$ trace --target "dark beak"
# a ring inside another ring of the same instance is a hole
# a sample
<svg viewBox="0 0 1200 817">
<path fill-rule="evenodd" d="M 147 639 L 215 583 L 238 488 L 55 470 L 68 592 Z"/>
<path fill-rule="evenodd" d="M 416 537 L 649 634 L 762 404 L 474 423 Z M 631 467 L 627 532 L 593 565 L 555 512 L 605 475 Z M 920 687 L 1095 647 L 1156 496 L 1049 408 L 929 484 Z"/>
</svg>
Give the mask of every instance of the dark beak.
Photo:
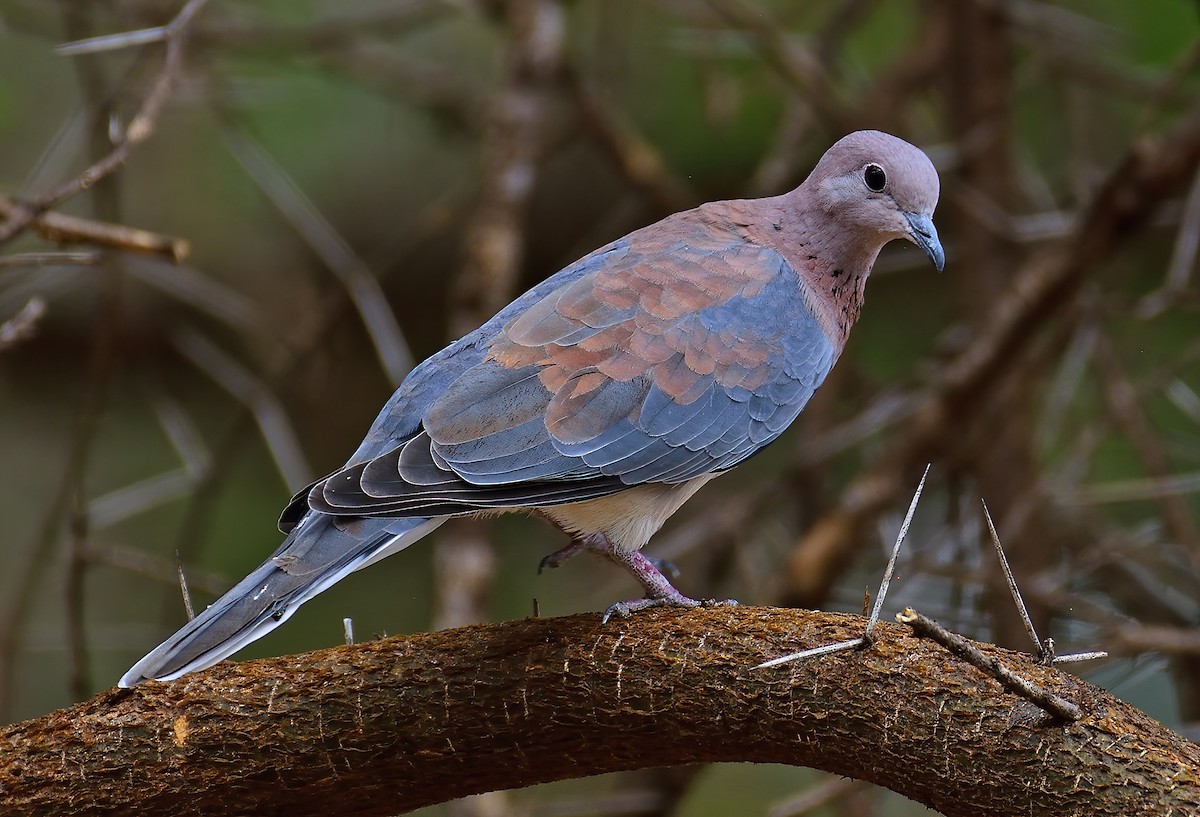
<svg viewBox="0 0 1200 817">
<path fill-rule="evenodd" d="M 930 216 L 922 213 L 905 213 L 909 226 L 908 238 L 925 252 L 934 266 L 940 272 L 944 269 L 945 254 Z"/>
</svg>

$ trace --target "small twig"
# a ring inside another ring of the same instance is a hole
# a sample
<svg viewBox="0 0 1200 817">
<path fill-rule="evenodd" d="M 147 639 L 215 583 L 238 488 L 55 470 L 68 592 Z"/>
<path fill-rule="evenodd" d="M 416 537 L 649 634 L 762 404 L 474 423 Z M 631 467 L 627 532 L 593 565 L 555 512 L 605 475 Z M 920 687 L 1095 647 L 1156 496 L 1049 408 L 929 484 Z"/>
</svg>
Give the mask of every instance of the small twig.
<svg viewBox="0 0 1200 817">
<path fill-rule="evenodd" d="M 1200 470 L 1157 477 L 1121 479 L 1080 486 L 1069 499 L 1075 504 L 1084 505 L 1131 502 L 1194 494 L 1200 491 Z"/>
<path fill-rule="evenodd" d="M 350 617 L 344 617 L 342 620 L 344 635 L 344 640 L 346 645 L 354 645 L 355 642 L 353 628 L 353 619 Z"/>
<path fill-rule="evenodd" d="M 1200 169 L 1195 174 L 1185 203 L 1177 236 L 1165 279 L 1161 287 L 1143 297 L 1135 308 L 1135 315 L 1143 320 L 1156 316 L 1168 308 L 1179 295 L 1187 289 L 1200 247 Z"/>
<path fill-rule="evenodd" d="M 193 490 L 198 478 L 185 468 L 174 468 L 133 482 L 90 500 L 88 504 L 89 517 L 94 528 L 102 530 L 122 521 L 162 506 L 186 496 Z"/>
<path fill-rule="evenodd" d="M 61 245 L 84 243 L 122 250 L 163 256 L 176 263 L 186 258 L 190 251 L 190 245 L 186 240 L 163 235 L 141 229 L 58 213 L 50 212 L 36 216 L 32 222 L 42 239 Z M 18 217 L 29 205 L 7 196 L 0 196 L 0 217 L 7 219 Z"/>
<path fill-rule="evenodd" d="M 14 345 L 33 336 L 36 330 L 37 321 L 46 313 L 46 301 L 41 296 L 34 296 L 13 316 L 0 324 L 0 352 Z"/>
<path fill-rule="evenodd" d="M 168 26 L 157 26 L 155 27 L 92 37 L 56 46 L 54 52 L 60 56 L 74 56 L 98 53 L 154 43 L 164 40 L 168 32 Z"/>
<path fill-rule="evenodd" d="M 184 605 L 188 620 L 189 622 L 195 618 L 195 614 L 181 555 L 176 550 L 176 566 L 179 584 Z"/>
<path fill-rule="evenodd" d="M 120 544 L 98 542 L 93 539 L 86 543 L 85 557 L 93 564 L 104 565 L 145 577 L 166 584 L 178 584 L 181 572 L 178 563 L 137 548 Z M 194 567 L 189 568 L 188 588 L 195 588 L 214 597 L 218 596 L 231 586 L 230 577 Z"/>
<path fill-rule="evenodd" d="M 279 398 L 254 374 L 210 340 L 193 329 L 185 328 L 176 332 L 173 337 L 176 348 L 195 365 L 251 410 L 262 437 L 285 483 L 293 489 L 307 483 L 312 473 L 305 458 L 302 445 Z"/>
<path fill-rule="evenodd" d="M 15 210 L 0 223 L 0 246 L 24 230 L 47 210 L 64 200 L 92 187 L 124 165 L 135 147 L 153 134 L 159 116 L 182 70 L 183 64 L 183 46 L 190 25 L 207 0 L 188 0 L 173 20 L 164 27 L 165 55 L 162 67 L 153 85 L 137 111 L 111 151 L 73 178 L 25 202 L 20 202 Z"/>
<path fill-rule="evenodd" d="M 942 646 L 953 654 L 992 676 L 1008 691 L 1030 701 L 1050 714 L 1062 720 L 1077 721 L 1083 714 L 1078 706 L 1055 694 L 1040 688 L 1013 672 L 996 659 L 985 654 L 964 637 L 947 630 L 936 622 L 908 607 L 895 617 L 898 622 L 908 625 L 916 635 L 929 638 Z"/>
<path fill-rule="evenodd" d="M 101 257 L 100 252 L 90 251 L 88 252 L 43 252 L 17 253 L 0 256 L 0 269 L 11 268 L 57 266 L 93 266 L 99 264 Z"/>
</svg>

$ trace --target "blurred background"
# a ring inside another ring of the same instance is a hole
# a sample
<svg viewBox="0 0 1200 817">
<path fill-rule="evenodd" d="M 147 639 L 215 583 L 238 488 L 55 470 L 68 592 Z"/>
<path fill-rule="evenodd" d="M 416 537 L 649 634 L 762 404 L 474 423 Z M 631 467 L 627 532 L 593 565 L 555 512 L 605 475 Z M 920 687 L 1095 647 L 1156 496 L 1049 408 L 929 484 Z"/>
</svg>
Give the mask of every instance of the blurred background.
<svg viewBox="0 0 1200 817">
<path fill-rule="evenodd" d="M 891 245 L 876 267 L 862 318 L 837 370 L 794 427 L 762 456 L 704 489 L 647 548 L 680 566 L 679 588 L 693 595 L 861 612 L 926 462 L 933 466 L 883 615 L 909 604 L 972 637 L 1032 650 L 1004 583 L 980 504 L 985 500 L 1039 630 L 1063 652 L 1108 650 L 1109 660 L 1066 666 L 1185 732 L 1200 722 L 1200 294 L 1194 280 L 1200 229 L 1198 4 L 1181 0 L 509 0 L 261 0 L 257 3 L 0 0 L 0 647 L 0 722 L 29 718 L 109 688 L 130 664 L 186 620 L 178 565 L 198 609 L 259 563 L 279 542 L 274 520 L 294 490 L 343 463 L 405 371 L 548 274 L 623 233 L 705 200 L 775 194 L 796 186 L 831 141 L 858 127 L 882 128 L 926 148 L 943 176 L 937 220 L 949 258 L 940 276 L 912 246 Z M 239 658 L 292 653 L 341 643 L 345 616 L 360 639 L 486 620 L 598 610 L 637 591 L 623 572 L 581 559 L 538 577 L 537 562 L 566 541 L 545 523 L 516 518 L 450 523 L 419 545 L 328 591 Z M 429 815 L 912 815 L 930 813 L 886 791 L 796 768 L 736 766 L 637 772 L 486 796 L 423 811 Z"/>
</svg>

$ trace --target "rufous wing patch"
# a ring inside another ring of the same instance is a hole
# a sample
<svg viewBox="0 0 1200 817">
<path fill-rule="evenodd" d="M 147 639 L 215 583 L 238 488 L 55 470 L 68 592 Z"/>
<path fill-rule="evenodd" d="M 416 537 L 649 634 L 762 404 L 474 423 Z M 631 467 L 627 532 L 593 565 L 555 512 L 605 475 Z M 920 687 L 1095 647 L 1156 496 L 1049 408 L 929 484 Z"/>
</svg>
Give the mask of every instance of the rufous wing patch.
<svg viewBox="0 0 1200 817">
<path fill-rule="evenodd" d="M 525 398 L 543 400 L 547 430 L 560 441 L 588 441 L 622 419 L 635 419 L 651 383 L 680 404 L 691 404 L 716 382 L 728 387 L 756 388 L 764 382 L 771 345 L 750 332 L 717 331 L 705 326 L 698 315 L 739 295 L 753 297 L 779 272 L 779 264 L 759 246 L 748 243 L 738 231 L 692 218 L 688 231 L 634 238 L 620 258 L 552 293 L 509 323 L 492 342 L 486 361 L 513 370 L 536 367 L 540 391 L 524 390 Z M 636 389 L 618 386 L 637 382 Z"/>
</svg>

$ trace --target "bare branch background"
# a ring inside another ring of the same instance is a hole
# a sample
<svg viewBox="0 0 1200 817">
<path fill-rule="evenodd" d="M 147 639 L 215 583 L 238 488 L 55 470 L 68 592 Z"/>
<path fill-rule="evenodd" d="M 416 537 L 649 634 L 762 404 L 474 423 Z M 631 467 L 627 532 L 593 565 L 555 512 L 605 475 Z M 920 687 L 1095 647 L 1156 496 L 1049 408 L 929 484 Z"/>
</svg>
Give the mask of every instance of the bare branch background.
<svg viewBox="0 0 1200 817">
<path fill-rule="evenodd" d="M 855 127 L 885 128 L 927 148 L 943 174 L 943 201 L 936 216 L 950 255 L 944 275 L 933 276 L 907 246 L 884 253 L 848 354 L 796 427 L 764 456 L 709 486 L 650 547 L 680 565 L 688 593 L 859 612 L 885 561 L 907 496 L 927 461 L 934 464 L 888 599 L 889 616 L 909 604 L 957 631 L 1012 647 L 1026 644 L 978 502 L 986 499 L 1038 631 L 1067 651 L 1108 649 L 1112 661 L 1074 669 L 1181 731 L 1200 725 L 1200 331 L 1196 266 L 1200 232 L 1200 35 L 1195 4 L 1152 1 L 836 0 L 372 0 L 237 4 L 152 0 L 91 4 L 4 0 L 0 5 L 0 506 L 0 721 L 31 717 L 108 687 L 128 664 L 184 620 L 175 564 L 178 560 L 203 605 L 275 547 L 274 519 L 293 487 L 342 463 L 404 371 L 530 285 L 606 241 L 674 210 L 711 199 L 777 193 L 795 184 L 832 140 Z M 342 618 L 352 617 L 357 638 L 483 619 L 595 610 L 632 592 L 620 575 L 581 562 L 538 579 L 537 562 L 563 543 L 536 520 L 445 525 L 434 548 L 424 544 L 334 588 L 244 655 L 280 655 L 342 642 Z M 923 812 L 882 793 L 790 768 L 679 768 L 563 783 L 427 813 L 721 815 L 725 813 L 899 815 Z"/>
</svg>

